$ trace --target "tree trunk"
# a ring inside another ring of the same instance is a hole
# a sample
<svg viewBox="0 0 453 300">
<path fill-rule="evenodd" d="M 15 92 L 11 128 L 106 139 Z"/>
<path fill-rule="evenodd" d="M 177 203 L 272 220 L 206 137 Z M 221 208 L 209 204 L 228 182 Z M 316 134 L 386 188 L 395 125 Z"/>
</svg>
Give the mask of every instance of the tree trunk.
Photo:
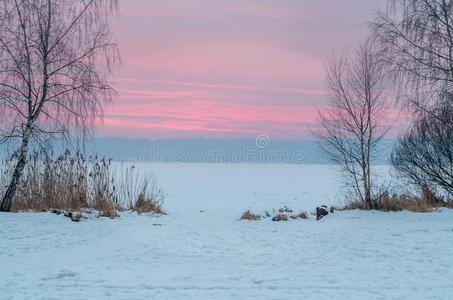
<svg viewBox="0 0 453 300">
<path fill-rule="evenodd" d="M 370 172 L 369 160 L 367 159 L 366 163 L 366 167 L 364 169 L 364 184 L 365 202 L 369 210 L 370 208 L 370 211 L 373 207 L 372 202 L 371 191 Z"/>
<path fill-rule="evenodd" d="M 371 190 L 367 183 L 367 185 L 365 193 L 365 200 L 367 204 L 368 208 L 369 209 L 373 209 L 371 193 Z"/>
<path fill-rule="evenodd" d="M 18 161 L 15 167 L 11 181 L 5 194 L 3 198 L 1 206 L 0 211 L 9 212 L 11 211 L 12 203 L 14 197 L 20 180 L 21 178 L 26 164 L 28 151 L 29 140 L 31 133 L 31 127 L 28 127 L 25 132 L 21 147 L 19 153 Z"/>
</svg>

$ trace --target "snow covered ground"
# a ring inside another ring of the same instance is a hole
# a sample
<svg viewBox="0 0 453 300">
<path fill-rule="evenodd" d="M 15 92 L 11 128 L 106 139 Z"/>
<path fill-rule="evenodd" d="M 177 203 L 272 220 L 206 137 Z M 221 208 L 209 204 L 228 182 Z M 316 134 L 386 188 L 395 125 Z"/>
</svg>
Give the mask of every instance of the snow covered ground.
<svg viewBox="0 0 453 300">
<path fill-rule="evenodd" d="M 143 164 L 138 168 L 153 168 L 167 196 L 165 206 L 170 215 L 157 218 L 126 213 L 116 220 L 96 219 L 73 223 L 66 218 L 46 213 L 0 214 L 0 299 L 273 299 L 451 299 L 453 292 L 453 211 L 427 214 L 406 213 L 352 212 L 335 213 L 318 222 L 312 220 L 275 223 L 268 219 L 257 222 L 241 222 L 237 219 L 245 209 L 250 208 L 259 213 L 286 205 L 295 209 L 313 210 L 316 205 L 334 203 L 340 198 L 337 174 L 330 166 L 284 166 Z"/>
</svg>

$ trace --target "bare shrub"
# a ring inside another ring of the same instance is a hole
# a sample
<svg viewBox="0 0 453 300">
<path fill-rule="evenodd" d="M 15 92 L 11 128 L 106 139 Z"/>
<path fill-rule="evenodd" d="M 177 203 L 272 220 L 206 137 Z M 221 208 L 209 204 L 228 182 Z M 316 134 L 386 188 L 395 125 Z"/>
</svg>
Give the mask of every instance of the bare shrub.
<svg viewBox="0 0 453 300">
<path fill-rule="evenodd" d="M 252 221 L 256 221 L 261 219 L 261 216 L 259 215 L 254 214 L 249 210 L 248 210 L 244 212 L 241 217 L 240 220 Z"/>
<path fill-rule="evenodd" d="M 445 101 L 437 104 L 436 109 L 432 109 L 435 113 L 434 115 L 429 113 L 418 113 L 409 131 L 404 134 L 400 137 L 397 145 L 393 151 L 391 157 L 392 164 L 402 178 L 411 183 L 421 187 L 429 186 L 441 189 L 446 193 L 453 197 L 453 94 L 449 93 L 445 93 Z"/>
</svg>

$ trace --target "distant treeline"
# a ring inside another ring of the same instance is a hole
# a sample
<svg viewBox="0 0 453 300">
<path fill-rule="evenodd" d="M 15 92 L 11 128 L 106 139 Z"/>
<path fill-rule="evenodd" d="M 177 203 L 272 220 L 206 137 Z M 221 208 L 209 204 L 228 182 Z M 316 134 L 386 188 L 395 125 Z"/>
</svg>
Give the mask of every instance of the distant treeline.
<svg viewBox="0 0 453 300">
<path fill-rule="evenodd" d="M 59 141 L 47 142 L 46 147 L 57 153 L 61 153 L 68 148 L 74 150 L 79 148 L 87 155 L 95 155 L 111 158 L 116 161 L 169 162 L 194 163 L 225 163 L 276 164 L 333 164 L 319 149 L 318 141 L 312 140 L 266 140 L 265 144 L 260 144 L 254 139 L 170 139 L 156 140 L 125 138 L 117 138 L 101 137 L 87 140 L 78 144 L 69 144 Z M 383 143 L 382 150 L 383 155 L 376 159 L 373 163 L 378 165 L 389 164 L 388 155 L 396 140 L 388 139 Z M 4 147 L 1 152 L 2 158 L 13 154 Z M 13 150 L 14 147 L 7 147 Z"/>
</svg>

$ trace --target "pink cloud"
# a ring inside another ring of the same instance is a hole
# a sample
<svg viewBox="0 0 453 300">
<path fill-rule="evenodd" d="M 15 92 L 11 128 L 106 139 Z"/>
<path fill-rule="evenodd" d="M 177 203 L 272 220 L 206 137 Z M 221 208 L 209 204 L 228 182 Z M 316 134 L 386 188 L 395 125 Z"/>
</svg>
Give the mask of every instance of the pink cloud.
<svg viewBox="0 0 453 300">
<path fill-rule="evenodd" d="M 173 86 L 181 86 L 198 88 L 205 89 L 218 89 L 248 91 L 269 91 L 274 92 L 303 94 L 322 95 L 326 95 L 326 92 L 323 90 L 310 89 L 296 88 L 284 88 L 268 86 L 239 85 L 225 84 L 205 83 L 191 82 L 187 82 L 171 80 L 158 80 L 160 79 L 141 80 L 133 78 L 118 78 L 113 81 L 116 82 L 129 82 L 138 83 L 161 84 Z M 123 88 L 122 92 L 127 92 L 127 90 Z M 139 91 L 134 91 L 134 93 L 139 93 Z"/>
<path fill-rule="evenodd" d="M 123 16 L 114 26 L 123 55 L 123 65 L 121 71 L 113 82 L 120 95 L 113 106 L 107 109 L 105 121 L 100 130 L 101 134 L 142 136 L 151 138 L 180 137 L 240 137 L 267 134 L 279 138 L 299 138 L 309 136 L 310 126 L 316 126 L 316 108 L 324 99 L 324 72 L 323 59 L 329 53 L 332 46 L 343 47 L 344 43 L 355 39 L 361 31 L 361 20 L 371 12 L 370 4 L 375 5 L 376 0 L 353 0 L 357 4 L 350 7 L 340 3 L 324 0 L 317 1 L 207 0 L 188 1 L 184 0 L 130 0 L 122 2 Z M 327 15 L 330 22 L 325 21 Z"/>
</svg>

